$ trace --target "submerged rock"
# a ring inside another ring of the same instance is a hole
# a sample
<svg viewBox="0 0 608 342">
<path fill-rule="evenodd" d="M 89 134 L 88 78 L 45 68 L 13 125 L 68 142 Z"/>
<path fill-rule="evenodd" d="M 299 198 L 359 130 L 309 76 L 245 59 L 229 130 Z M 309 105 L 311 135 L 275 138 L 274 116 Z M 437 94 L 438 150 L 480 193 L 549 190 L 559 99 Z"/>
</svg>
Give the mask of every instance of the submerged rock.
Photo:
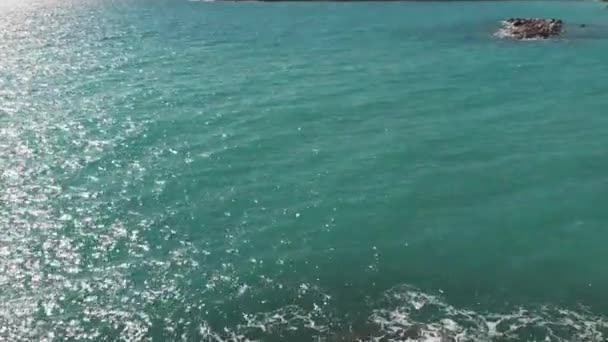
<svg viewBox="0 0 608 342">
<path fill-rule="evenodd" d="M 555 36 L 559 36 L 563 30 L 563 24 L 562 20 L 556 19 L 521 18 L 511 18 L 502 22 L 502 28 L 497 33 L 498 36 L 519 39 L 546 39 Z"/>
</svg>

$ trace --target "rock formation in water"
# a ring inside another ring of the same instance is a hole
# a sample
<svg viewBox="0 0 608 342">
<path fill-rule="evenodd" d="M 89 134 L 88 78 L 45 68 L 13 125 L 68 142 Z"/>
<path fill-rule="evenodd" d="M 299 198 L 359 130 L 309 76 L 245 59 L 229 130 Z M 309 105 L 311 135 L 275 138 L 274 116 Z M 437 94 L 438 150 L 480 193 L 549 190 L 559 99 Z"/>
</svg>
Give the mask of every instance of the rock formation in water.
<svg viewBox="0 0 608 342">
<path fill-rule="evenodd" d="M 497 33 L 498 36 L 503 37 L 508 37 L 518 39 L 545 39 L 560 35 L 563 30 L 563 24 L 562 20 L 556 19 L 547 19 L 515 18 L 511 18 L 502 22 L 502 28 Z"/>
</svg>

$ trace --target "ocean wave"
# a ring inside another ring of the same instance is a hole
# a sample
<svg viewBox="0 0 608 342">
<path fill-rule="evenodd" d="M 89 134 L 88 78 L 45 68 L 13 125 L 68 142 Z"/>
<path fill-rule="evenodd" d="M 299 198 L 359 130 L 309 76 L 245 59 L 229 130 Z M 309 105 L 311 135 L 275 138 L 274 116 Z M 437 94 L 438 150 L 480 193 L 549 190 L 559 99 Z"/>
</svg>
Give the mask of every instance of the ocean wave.
<svg viewBox="0 0 608 342">
<path fill-rule="evenodd" d="M 370 308 L 371 312 L 364 326 L 357 326 L 352 322 L 341 321 L 324 310 L 332 309 L 315 305 L 311 311 L 296 305 L 290 305 L 271 311 L 252 314 L 244 314 L 244 322 L 233 329 L 213 330 L 206 322 L 201 325 L 199 338 L 205 341 L 232 342 L 266 341 L 267 340 L 311 341 L 404 342 L 424 342 L 535 341 L 558 342 L 574 341 L 597 342 L 605 341 L 608 336 L 608 322 L 605 317 L 595 314 L 583 307 L 575 309 L 544 305 L 536 306 L 523 306 L 503 312 L 488 312 L 456 307 L 448 303 L 442 296 L 428 293 L 407 285 L 400 285 L 388 291 Z"/>
<path fill-rule="evenodd" d="M 374 310 L 370 320 L 380 327 L 381 333 L 370 340 L 379 341 L 461 342 L 476 341 L 605 341 L 608 336 L 608 322 L 605 317 L 593 314 L 585 308 L 572 309 L 549 306 L 523 306 L 507 312 L 480 312 L 464 308 L 458 308 L 447 303 L 442 297 L 423 292 L 410 286 L 400 286 L 387 292 L 383 301 L 386 305 Z"/>
</svg>

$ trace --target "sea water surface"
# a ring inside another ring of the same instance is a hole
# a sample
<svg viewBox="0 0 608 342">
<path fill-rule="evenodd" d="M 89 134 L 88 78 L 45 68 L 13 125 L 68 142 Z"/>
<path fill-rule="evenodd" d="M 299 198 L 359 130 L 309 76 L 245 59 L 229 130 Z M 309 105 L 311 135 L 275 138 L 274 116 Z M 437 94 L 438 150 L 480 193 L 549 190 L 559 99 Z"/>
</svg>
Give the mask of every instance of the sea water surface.
<svg viewBox="0 0 608 342">
<path fill-rule="evenodd" d="M 606 341 L 608 334 L 608 12 L 600 4 L 579 2 L 363 3 L 218 3 L 174 1 L 39 1 L 2 1 L 0 8 L 0 341 Z M 563 38 L 548 41 L 518 42 L 497 39 L 493 34 L 501 19 L 520 16 L 557 17 L 571 25 Z"/>
</svg>

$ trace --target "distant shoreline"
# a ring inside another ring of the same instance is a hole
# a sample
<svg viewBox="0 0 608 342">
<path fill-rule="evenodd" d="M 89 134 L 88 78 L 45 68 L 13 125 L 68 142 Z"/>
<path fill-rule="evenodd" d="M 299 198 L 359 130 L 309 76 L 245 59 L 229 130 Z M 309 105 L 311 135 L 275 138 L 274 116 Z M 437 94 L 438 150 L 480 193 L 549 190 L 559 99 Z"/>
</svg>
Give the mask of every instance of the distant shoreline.
<svg viewBox="0 0 608 342">
<path fill-rule="evenodd" d="M 582 3 L 580 2 L 597 3 L 607 3 L 608 0 L 203 0 L 199 1 L 195 0 L 189 0 L 192 2 L 226 2 L 230 3 L 243 2 L 252 2 L 271 3 L 275 2 L 288 3 L 362 3 L 381 3 L 412 2 L 421 3 L 425 2 L 432 3 L 449 3 L 451 2 L 455 3 L 474 2 L 474 3 L 489 2 L 563 2 Z"/>
<path fill-rule="evenodd" d="M 608 2 L 608 0 L 214 0 L 212 1 L 200 1 L 203 2 L 320 2 L 387 2 L 591 2 L 604 3 Z M 195 0 L 190 0 L 193 2 L 198 2 Z"/>
</svg>

